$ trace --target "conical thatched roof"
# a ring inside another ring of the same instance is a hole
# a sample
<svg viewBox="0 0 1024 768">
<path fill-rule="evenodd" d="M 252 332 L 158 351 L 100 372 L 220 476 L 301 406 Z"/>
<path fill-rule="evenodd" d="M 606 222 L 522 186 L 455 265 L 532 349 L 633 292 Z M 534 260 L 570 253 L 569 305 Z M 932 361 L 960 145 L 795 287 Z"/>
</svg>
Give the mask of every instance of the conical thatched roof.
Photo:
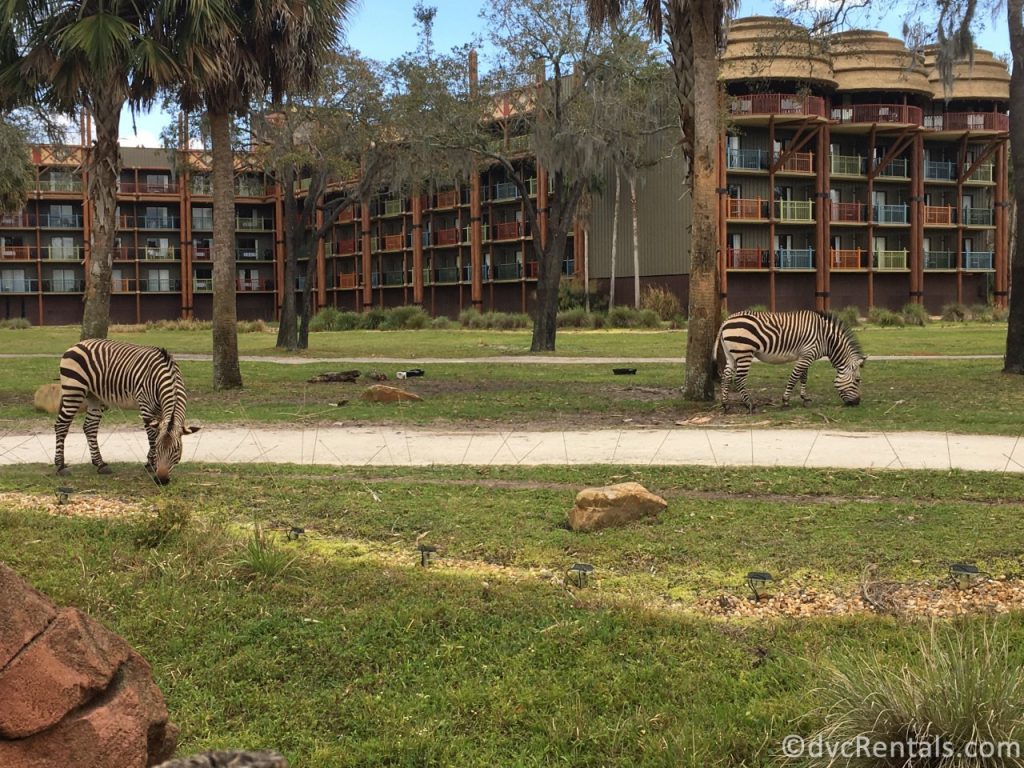
<svg viewBox="0 0 1024 768">
<path fill-rule="evenodd" d="M 976 48 L 973 61 L 966 60 L 955 65 L 953 71 L 954 79 L 948 98 L 955 99 L 990 99 L 1004 101 L 1009 100 L 1009 89 L 1010 75 L 1005 64 L 994 57 L 990 51 Z M 933 98 L 938 99 L 947 99 L 936 63 L 936 49 L 925 49 L 925 62 Z"/>
<path fill-rule="evenodd" d="M 919 56 L 909 51 L 901 40 L 891 37 L 884 32 L 871 30 L 852 30 L 833 35 L 831 41 L 832 67 L 839 90 L 848 92 L 859 91 L 889 92 L 895 91 L 931 97 L 933 92 L 924 63 Z"/>
<path fill-rule="evenodd" d="M 721 58 L 720 77 L 723 81 L 732 82 L 761 79 L 797 80 L 832 88 L 837 87 L 829 60 L 819 41 L 813 39 L 807 31 L 785 19 L 772 17 L 748 17 L 732 21 L 729 28 L 726 48 Z"/>
</svg>

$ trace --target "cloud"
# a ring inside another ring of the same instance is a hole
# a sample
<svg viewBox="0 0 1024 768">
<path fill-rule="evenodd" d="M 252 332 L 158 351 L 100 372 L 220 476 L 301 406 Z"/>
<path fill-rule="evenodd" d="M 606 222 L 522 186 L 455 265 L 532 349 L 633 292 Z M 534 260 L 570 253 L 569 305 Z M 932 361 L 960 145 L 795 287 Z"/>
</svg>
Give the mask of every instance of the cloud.
<svg viewBox="0 0 1024 768">
<path fill-rule="evenodd" d="M 122 134 L 119 139 L 120 145 L 124 147 L 137 147 L 162 148 L 162 143 L 159 137 L 151 131 L 144 128 L 140 128 L 134 133 Z"/>
</svg>

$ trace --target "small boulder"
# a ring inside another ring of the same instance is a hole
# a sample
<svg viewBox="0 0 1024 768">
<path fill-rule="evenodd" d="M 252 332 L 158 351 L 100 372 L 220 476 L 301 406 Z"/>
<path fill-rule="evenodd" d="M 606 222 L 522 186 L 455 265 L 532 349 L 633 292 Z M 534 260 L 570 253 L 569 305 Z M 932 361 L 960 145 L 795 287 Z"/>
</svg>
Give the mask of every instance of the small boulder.
<svg viewBox="0 0 1024 768">
<path fill-rule="evenodd" d="M 42 385 L 35 390 L 34 399 L 34 409 L 52 414 L 56 414 L 59 409 L 61 398 L 61 387 L 60 383 L 55 382 Z"/>
<path fill-rule="evenodd" d="M 189 757 L 172 760 L 162 763 L 154 768 L 288 768 L 288 762 L 281 754 L 272 751 L 250 752 L 222 751 L 211 751 Z"/>
<path fill-rule="evenodd" d="M 642 518 L 655 516 L 667 507 L 667 502 L 662 498 L 650 492 L 640 484 L 633 482 L 627 482 L 608 486 L 584 489 L 578 493 L 574 507 L 569 511 L 568 519 L 570 528 L 575 531 L 590 531 L 608 527 L 622 526 Z"/>
<path fill-rule="evenodd" d="M 362 394 L 362 399 L 373 402 L 389 403 L 407 401 L 422 401 L 423 397 L 396 387 L 378 384 L 367 388 Z"/>
</svg>

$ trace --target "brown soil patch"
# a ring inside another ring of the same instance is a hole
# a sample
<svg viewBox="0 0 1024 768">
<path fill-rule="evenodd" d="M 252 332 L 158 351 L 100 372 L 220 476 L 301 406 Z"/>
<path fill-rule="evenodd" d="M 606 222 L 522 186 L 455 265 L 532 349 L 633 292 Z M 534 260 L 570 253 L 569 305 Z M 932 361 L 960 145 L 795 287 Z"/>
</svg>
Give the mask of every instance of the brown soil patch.
<svg viewBox="0 0 1024 768">
<path fill-rule="evenodd" d="M 108 499 L 89 494 L 72 494 L 64 503 L 60 503 L 55 495 L 47 496 L 12 492 L 0 493 L 0 506 L 25 511 L 44 511 L 52 515 L 65 517 L 98 518 L 104 519 L 125 518 L 146 514 L 149 510 L 134 504 L 114 499 Z"/>
</svg>

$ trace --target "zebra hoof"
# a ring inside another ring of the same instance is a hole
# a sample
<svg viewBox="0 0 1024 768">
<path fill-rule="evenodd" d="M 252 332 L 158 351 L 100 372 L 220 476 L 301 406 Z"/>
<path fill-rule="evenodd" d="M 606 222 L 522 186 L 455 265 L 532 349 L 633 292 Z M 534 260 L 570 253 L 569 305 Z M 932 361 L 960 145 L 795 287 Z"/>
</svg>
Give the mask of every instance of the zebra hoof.
<svg viewBox="0 0 1024 768">
<path fill-rule="evenodd" d="M 56 469 L 56 474 L 60 476 L 67 476 L 71 474 L 70 468 L 65 465 L 63 465 Z"/>
<path fill-rule="evenodd" d="M 106 463 L 102 463 L 96 466 L 97 473 L 103 475 L 108 475 L 113 474 L 113 470 Z"/>
<path fill-rule="evenodd" d="M 790 406 L 790 404 L 788 401 L 784 401 L 780 407 L 784 410 L 788 410 Z"/>
</svg>

